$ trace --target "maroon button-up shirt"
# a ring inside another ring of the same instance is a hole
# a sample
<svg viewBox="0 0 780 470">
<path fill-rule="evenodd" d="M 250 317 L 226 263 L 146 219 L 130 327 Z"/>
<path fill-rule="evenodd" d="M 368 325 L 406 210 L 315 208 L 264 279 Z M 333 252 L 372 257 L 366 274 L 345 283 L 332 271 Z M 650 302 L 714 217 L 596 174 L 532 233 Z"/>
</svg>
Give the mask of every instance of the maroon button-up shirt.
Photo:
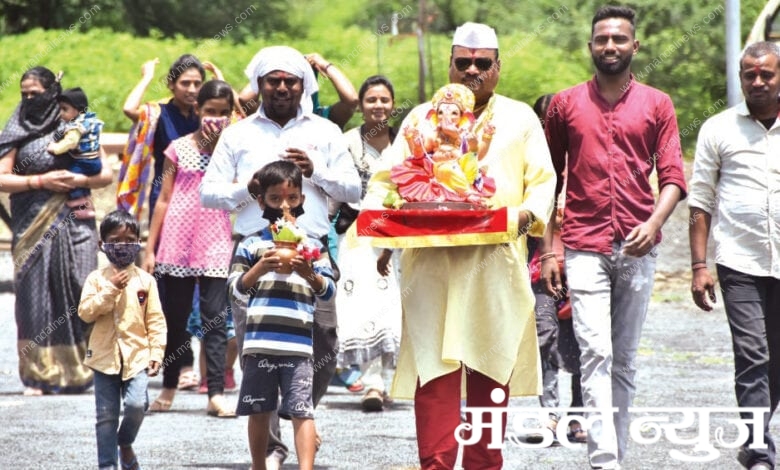
<svg viewBox="0 0 780 470">
<path fill-rule="evenodd" d="M 589 81 L 563 91 L 556 95 L 551 102 L 546 116 L 545 130 L 559 183 L 556 194 L 561 190 L 562 173 L 568 162 L 568 176 L 562 234 L 563 244 L 570 249 L 611 254 L 613 241 L 623 241 L 633 228 L 648 220 L 654 208 L 655 200 L 649 179 L 654 167 L 657 171 L 659 188 L 671 183 L 678 186 L 685 197 L 686 189 L 677 121 L 673 105 L 669 96 L 653 88 L 634 81 L 633 76 L 626 91 L 613 107 L 601 96 L 595 77 Z M 659 231 L 656 244 L 662 239 Z"/>
</svg>

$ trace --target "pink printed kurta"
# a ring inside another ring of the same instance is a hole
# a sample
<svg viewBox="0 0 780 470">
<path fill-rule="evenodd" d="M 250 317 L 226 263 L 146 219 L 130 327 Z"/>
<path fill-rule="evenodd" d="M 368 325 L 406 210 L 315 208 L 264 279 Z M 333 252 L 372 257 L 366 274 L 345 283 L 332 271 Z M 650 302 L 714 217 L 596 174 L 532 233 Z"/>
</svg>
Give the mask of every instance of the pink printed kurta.
<svg viewBox="0 0 780 470">
<path fill-rule="evenodd" d="M 199 153 L 196 144 L 189 135 L 173 141 L 165 151 L 165 156 L 173 162 L 177 169 L 171 198 L 162 227 L 156 259 L 156 272 L 177 277 L 227 277 L 232 250 L 231 225 L 228 211 L 204 208 L 200 203 L 199 188 L 211 156 Z"/>
</svg>

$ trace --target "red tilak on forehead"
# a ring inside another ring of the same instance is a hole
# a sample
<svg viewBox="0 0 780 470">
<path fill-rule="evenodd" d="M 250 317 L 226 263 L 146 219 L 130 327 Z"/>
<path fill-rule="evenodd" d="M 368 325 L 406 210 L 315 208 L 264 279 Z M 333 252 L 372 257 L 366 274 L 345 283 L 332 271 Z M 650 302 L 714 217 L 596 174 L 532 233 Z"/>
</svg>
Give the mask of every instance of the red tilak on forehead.
<svg viewBox="0 0 780 470">
<path fill-rule="evenodd" d="M 761 71 L 761 67 L 758 65 L 754 65 L 753 70 L 757 75 L 760 75 Z"/>
<path fill-rule="evenodd" d="M 469 49 L 472 58 L 475 58 L 476 49 Z"/>
</svg>

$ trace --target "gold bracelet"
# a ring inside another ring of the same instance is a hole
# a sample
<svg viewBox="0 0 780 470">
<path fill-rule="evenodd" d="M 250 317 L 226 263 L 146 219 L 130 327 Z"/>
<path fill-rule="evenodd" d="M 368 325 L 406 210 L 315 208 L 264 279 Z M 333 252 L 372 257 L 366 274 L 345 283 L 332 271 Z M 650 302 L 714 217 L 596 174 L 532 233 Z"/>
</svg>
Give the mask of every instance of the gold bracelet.
<svg viewBox="0 0 780 470">
<path fill-rule="evenodd" d="M 30 190 L 34 189 L 32 185 L 33 176 L 29 176 L 26 178 L 28 190 Z"/>
<path fill-rule="evenodd" d="M 539 257 L 539 261 L 542 262 L 546 260 L 546 259 L 555 258 L 557 253 L 551 252 L 543 254 Z"/>
</svg>

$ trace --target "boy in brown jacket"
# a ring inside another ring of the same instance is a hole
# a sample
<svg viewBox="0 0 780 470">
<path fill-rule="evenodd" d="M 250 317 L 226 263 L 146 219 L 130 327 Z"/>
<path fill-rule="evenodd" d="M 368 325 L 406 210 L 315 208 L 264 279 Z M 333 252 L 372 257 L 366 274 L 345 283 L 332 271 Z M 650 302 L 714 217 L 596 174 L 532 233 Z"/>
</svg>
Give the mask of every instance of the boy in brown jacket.
<svg viewBox="0 0 780 470">
<path fill-rule="evenodd" d="M 132 264 L 140 250 L 138 222 L 127 212 L 119 210 L 108 214 L 100 225 L 100 247 L 110 261 L 111 266 L 93 271 L 87 278 L 82 293 L 78 314 L 86 323 L 94 323 L 84 363 L 93 369 L 97 418 L 96 428 L 99 469 L 117 468 L 117 445 L 122 469 L 135 470 L 140 468 L 132 447 L 148 406 L 147 378 L 157 375 L 163 362 L 167 329 L 154 277 Z M 124 398 L 124 419 L 119 426 L 120 402 Z"/>
</svg>

